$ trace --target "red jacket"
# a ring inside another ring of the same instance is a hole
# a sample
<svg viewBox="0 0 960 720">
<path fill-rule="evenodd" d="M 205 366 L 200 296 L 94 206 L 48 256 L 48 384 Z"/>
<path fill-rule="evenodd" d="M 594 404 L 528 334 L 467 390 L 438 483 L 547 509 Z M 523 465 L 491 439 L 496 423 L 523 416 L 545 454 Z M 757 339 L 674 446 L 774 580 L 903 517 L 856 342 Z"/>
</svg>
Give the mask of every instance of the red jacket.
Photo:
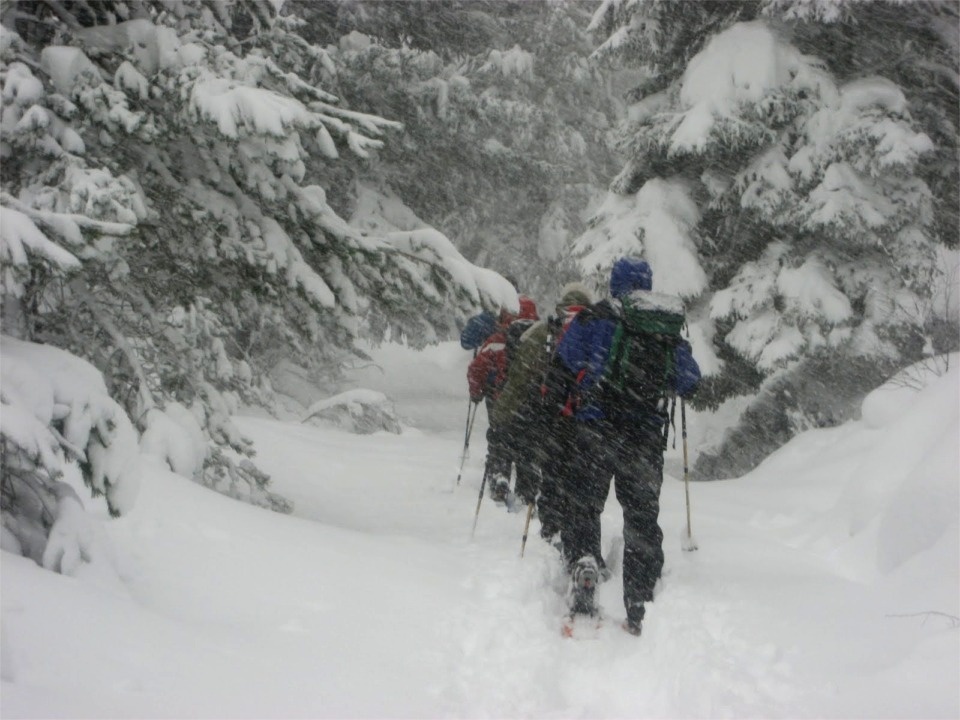
<svg viewBox="0 0 960 720">
<path fill-rule="evenodd" d="M 496 399 L 505 380 L 506 370 L 506 336 L 503 329 L 499 329 L 486 340 L 468 367 L 467 376 L 471 400 L 478 401 L 487 395 Z"/>
<path fill-rule="evenodd" d="M 487 338 L 468 367 L 467 375 L 470 397 L 474 401 L 478 401 L 488 396 L 496 400 L 506 379 L 507 360 L 506 353 L 506 329 L 514 320 L 521 319 L 538 320 L 536 305 L 528 296 L 520 295 L 520 311 L 517 316 L 502 309 L 499 328 Z"/>
</svg>

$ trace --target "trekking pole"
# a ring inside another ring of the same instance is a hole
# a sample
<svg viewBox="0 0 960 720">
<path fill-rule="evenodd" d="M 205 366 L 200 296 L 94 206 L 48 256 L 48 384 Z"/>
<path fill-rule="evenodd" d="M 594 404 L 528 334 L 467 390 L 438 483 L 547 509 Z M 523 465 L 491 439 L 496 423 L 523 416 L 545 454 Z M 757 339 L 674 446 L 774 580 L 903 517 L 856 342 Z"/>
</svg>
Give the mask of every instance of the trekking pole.
<svg viewBox="0 0 960 720">
<path fill-rule="evenodd" d="M 682 434 L 685 494 L 686 498 L 686 517 L 687 523 L 686 534 L 683 540 L 682 547 L 683 551 L 694 551 L 698 549 L 697 543 L 692 536 L 689 485 L 688 460 L 688 451 L 687 434 L 685 410 L 685 403 L 683 398 L 681 398 L 681 416 Z"/>
<path fill-rule="evenodd" d="M 474 536 L 484 493 L 484 490 L 487 478 L 487 474 L 485 470 L 482 480 L 475 514 L 473 526 L 471 533 L 471 540 Z"/>
<path fill-rule="evenodd" d="M 527 541 L 529 528 L 532 516 L 535 506 L 535 502 L 529 502 L 526 517 L 525 525 L 522 538 L 520 557 L 523 559 L 525 547 Z"/>
<path fill-rule="evenodd" d="M 480 403 L 475 403 L 471 400 L 468 406 L 467 421 L 465 432 L 465 442 L 459 472 L 457 477 L 456 484 L 460 484 L 463 468 L 467 457 L 470 437 L 471 436 L 477 408 Z"/>
</svg>

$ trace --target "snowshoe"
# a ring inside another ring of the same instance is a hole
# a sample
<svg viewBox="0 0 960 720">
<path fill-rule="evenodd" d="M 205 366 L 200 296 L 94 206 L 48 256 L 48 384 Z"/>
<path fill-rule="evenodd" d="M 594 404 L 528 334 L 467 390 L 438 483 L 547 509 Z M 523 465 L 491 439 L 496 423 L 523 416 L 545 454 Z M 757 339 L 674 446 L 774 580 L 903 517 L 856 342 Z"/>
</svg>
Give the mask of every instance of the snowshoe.
<svg viewBox="0 0 960 720">
<path fill-rule="evenodd" d="M 599 570 L 596 560 L 592 557 L 586 556 L 578 560 L 571 573 L 572 585 L 572 599 L 570 609 L 572 614 L 588 615 L 593 616 L 599 613 L 595 604 L 594 595 L 599 576 Z"/>
<path fill-rule="evenodd" d="M 491 487 L 491 497 L 495 503 L 506 503 L 507 497 L 510 493 L 508 483 L 501 479 L 495 479 Z"/>
<path fill-rule="evenodd" d="M 602 613 L 598 611 L 595 615 L 570 614 L 564 617 L 561 626 L 561 635 L 566 638 L 575 639 L 593 639 L 597 638 L 604 623 L 604 617 Z"/>
<path fill-rule="evenodd" d="M 583 556 L 574 566 L 571 572 L 571 589 L 569 613 L 564 617 L 561 626 L 561 633 L 564 637 L 573 638 L 594 637 L 603 623 L 603 615 L 595 600 L 595 590 L 599 577 L 599 567 L 593 556 Z"/>
</svg>

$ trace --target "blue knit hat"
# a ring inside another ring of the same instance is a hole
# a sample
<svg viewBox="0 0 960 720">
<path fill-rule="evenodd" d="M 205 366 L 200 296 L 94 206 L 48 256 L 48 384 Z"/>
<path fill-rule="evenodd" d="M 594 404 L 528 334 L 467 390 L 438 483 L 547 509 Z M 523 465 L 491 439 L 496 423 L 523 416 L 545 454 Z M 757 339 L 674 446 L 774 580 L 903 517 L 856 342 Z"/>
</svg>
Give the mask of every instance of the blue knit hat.
<svg viewBox="0 0 960 720">
<path fill-rule="evenodd" d="M 644 290 L 648 291 L 652 289 L 652 270 L 648 263 L 638 258 L 625 257 L 618 259 L 611 270 L 610 283 L 610 292 L 613 297 L 618 298 L 634 290 Z"/>
</svg>

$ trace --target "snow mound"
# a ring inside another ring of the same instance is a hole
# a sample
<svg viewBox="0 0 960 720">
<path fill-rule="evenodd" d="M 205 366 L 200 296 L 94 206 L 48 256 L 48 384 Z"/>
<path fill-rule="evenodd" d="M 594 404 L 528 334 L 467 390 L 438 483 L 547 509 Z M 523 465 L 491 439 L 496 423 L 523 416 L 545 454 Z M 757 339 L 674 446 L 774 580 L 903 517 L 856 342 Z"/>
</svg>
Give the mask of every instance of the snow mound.
<svg viewBox="0 0 960 720">
<path fill-rule="evenodd" d="M 960 526 L 960 458 L 957 453 L 957 439 L 960 435 L 960 355 L 954 354 L 911 367 L 868 395 L 862 403 L 862 419 L 837 428 L 809 431 L 794 438 L 746 477 L 764 482 L 782 482 L 788 477 L 806 489 L 829 482 L 835 489 L 834 500 L 797 529 L 803 536 L 803 544 L 814 545 L 857 572 L 889 574 L 915 561 L 930 575 L 944 572 L 940 564 L 919 559 L 943 543 L 952 543 L 956 554 L 956 539 Z"/>
<path fill-rule="evenodd" d="M 960 388 L 959 355 L 952 355 L 945 374 L 924 373 L 926 365 L 908 369 L 905 376 L 923 382 L 923 387 L 905 385 L 903 374 L 868 395 L 863 404 L 863 423 L 878 434 L 875 448 L 855 470 L 838 507 L 850 516 L 849 531 L 853 535 L 874 527 L 877 534 L 877 562 L 881 572 L 889 572 L 916 555 L 932 547 L 950 532 L 955 538 L 960 522 L 960 461 L 957 454 L 957 439 L 960 435 Z"/>
<path fill-rule="evenodd" d="M 392 401 L 384 394 L 378 391 L 366 389 L 353 389 L 312 404 L 302 422 L 314 424 L 316 420 L 324 424 L 329 424 L 359 434 L 369 434 L 383 430 L 399 435 L 402 429 Z"/>
<path fill-rule="evenodd" d="M 153 408 L 148 411 L 144 420 L 146 428 L 140 440 L 141 452 L 146 456 L 152 456 L 166 465 L 174 472 L 188 478 L 195 478 L 199 476 L 208 453 L 208 444 L 197 418 L 184 406 L 172 401 L 165 409 Z"/>
</svg>

